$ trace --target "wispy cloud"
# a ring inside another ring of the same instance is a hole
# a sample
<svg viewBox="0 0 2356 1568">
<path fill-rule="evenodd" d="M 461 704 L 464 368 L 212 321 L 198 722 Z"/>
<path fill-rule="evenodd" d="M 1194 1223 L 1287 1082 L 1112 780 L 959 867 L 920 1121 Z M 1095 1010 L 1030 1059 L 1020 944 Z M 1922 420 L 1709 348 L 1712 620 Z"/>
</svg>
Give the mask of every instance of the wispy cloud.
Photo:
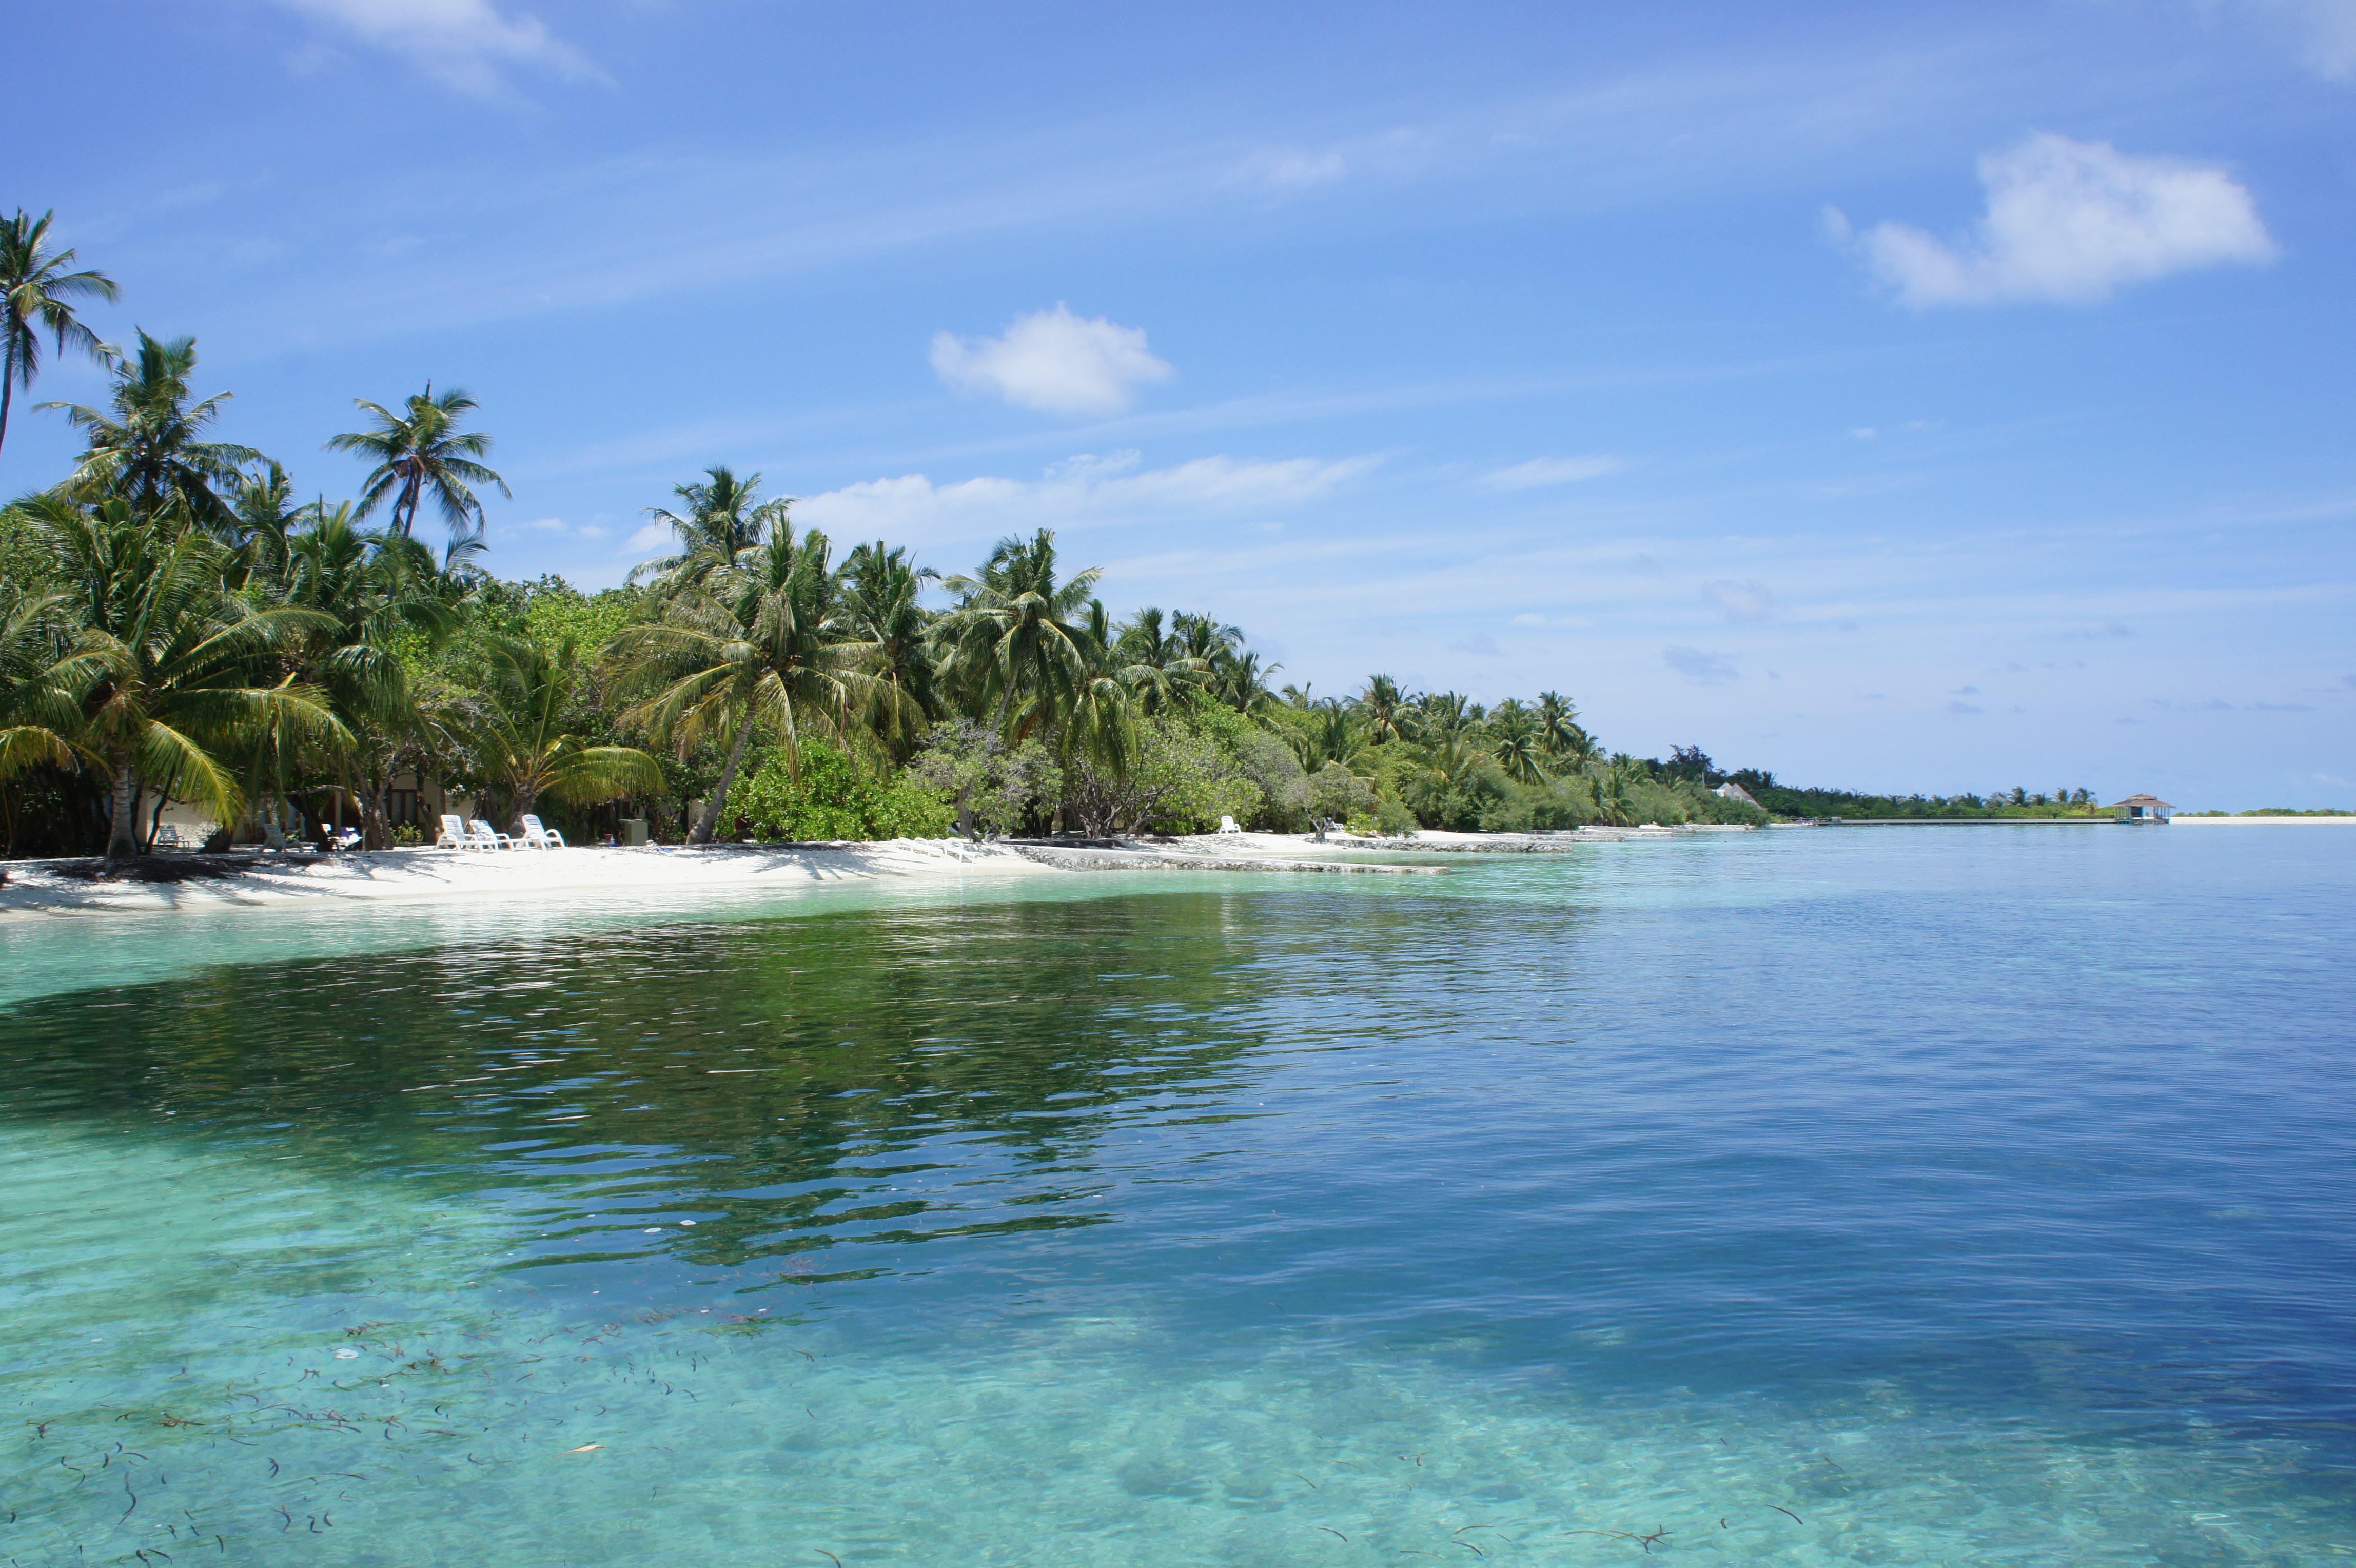
<svg viewBox="0 0 2356 1568">
<path fill-rule="evenodd" d="M 1510 492 L 1580 482 L 1612 473 L 1625 466 L 1620 458 L 1608 455 L 1591 455 L 1538 458 L 1490 471 L 1475 481 L 1483 489 Z"/>
<path fill-rule="evenodd" d="M 505 69 L 526 66 L 576 79 L 603 79 L 604 74 L 584 53 L 555 37 L 537 16 L 504 15 L 490 0 L 277 0 L 282 5 L 318 19 L 366 45 L 404 57 L 433 79 L 458 91 L 480 96 L 498 96 L 506 91 Z"/>
<path fill-rule="evenodd" d="M 987 476 L 941 485 L 920 474 L 863 481 L 806 499 L 796 516 L 841 538 L 892 537 L 923 542 L 1035 526 L 1078 526 L 1176 513 L 1229 512 L 1294 506 L 1323 499 L 1376 466 L 1380 458 L 1365 456 L 1330 461 L 1310 457 L 1244 463 L 1221 455 L 1162 468 L 1140 469 L 1138 453 L 1080 456 L 1054 466 L 1037 481 Z"/>
<path fill-rule="evenodd" d="M 1911 225 L 1883 221 L 1854 238 L 1869 263 L 1902 303 L 1916 308 L 2029 300 L 2083 303 L 2103 299 L 2121 285 L 2224 263 L 2265 264 L 2278 254 L 2248 190 L 2220 167 L 2175 159 L 2126 155 L 2111 145 L 2040 132 L 2015 147 L 1979 160 L 1987 209 L 1971 232 L 1950 243 Z M 1837 239 L 1850 239 L 1847 219 L 1836 210 L 1827 217 Z"/>
<path fill-rule="evenodd" d="M 1053 309 L 1019 317 L 1001 337 L 967 338 L 944 331 L 933 338 L 931 364 L 942 381 L 955 390 L 991 393 L 1017 405 L 1054 413 L 1103 415 L 1129 409 L 1140 386 L 1170 379 L 1174 368 L 1151 351 L 1143 329 L 1119 326 L 1104 317 L 1080 318 L 1060 301 Z"/>
</svg>

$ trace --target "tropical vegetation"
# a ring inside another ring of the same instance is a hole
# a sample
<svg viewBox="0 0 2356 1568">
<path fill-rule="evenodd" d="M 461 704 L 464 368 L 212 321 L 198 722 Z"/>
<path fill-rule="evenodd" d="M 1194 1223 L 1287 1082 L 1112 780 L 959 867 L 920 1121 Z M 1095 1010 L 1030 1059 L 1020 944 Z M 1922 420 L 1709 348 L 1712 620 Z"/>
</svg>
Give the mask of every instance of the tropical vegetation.
<svg viewBox="0 0 2356 1568">
<path fill-rule="evenodd" d="M 169 807 L 207 821 L 214 846 L 347 832 L 369 848 L 418 841 L 443 796 L 506 828 L 529 811 L 591 841 L 642 820 L 658 840 L 1157 832 L 1341 825 L 1370 834 L 1818 817 L 2091 810 L 2086 791 L 1910 800 L 1789 789 L 1759 771 L 1720 772 L 1697 746 L 1657 761 L 1607 750 L 1559 691 L 1484 703 L 1459 692 L 1419 692 L 1380 671 L 1338 697 L 1285 684 L 1237 626 L 1183 608 L 1108 608 L 1100 569 L 1070 562 L 1048 529 L 1006 537 L 969 573 L 945 575 L 887 540 L 840 551 L 755 475 L 716 464 L 647 510 L 677 542 L 616 588 L 584 594 L 558 578 L 508 582 L 488 570 L 483 494 L 508 491 L 472 396 L 434 386 L 389 403 L 354 400 L 364 425 L 327 444 L 366 466 L 350 500 L 301 500 L 287 466 L 215 434 L 228 394 L 201 392 L 197 343 L 140 333 L 129 353 L 97 343 L 71 307 L 115 292 L 22 212 L 0 228 L 5 389 L 29 383 L 39 342 L 97 353 L 109 382 L 94 404 L 55 404 L 84 446 L 66 473 L 0 510 L 0 824 L 7 854 L 145 853 Z M 439 553 L 416 535 L 427 510 L 447 529 Z"/>
</svg>

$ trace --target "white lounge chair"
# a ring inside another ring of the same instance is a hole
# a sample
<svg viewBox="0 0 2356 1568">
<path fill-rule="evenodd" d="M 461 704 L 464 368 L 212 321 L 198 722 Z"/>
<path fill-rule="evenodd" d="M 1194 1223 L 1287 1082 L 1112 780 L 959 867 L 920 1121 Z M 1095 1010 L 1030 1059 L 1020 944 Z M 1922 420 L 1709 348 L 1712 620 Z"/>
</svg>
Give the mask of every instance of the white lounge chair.
<svg viewBox="0 0 2356 1568">
<path fill-rule="evenodd" d="M 1222 815 L 1217 832 L 1221 834 L 1237 834 L 1241 831 L 1232 815 Z"/>
<path fill-rule="evenodd" d="M 521 843 L 527 847 L 540 849 L 561 849 L 568 847 L 560 832 L 546 827 L 536 815 L 526 814 L 519 818 L 524 832 Z"/>
<path fill-rule="evenodd" d="M 469 824 L 471 840 L 475 847 L 484 849 L 511 849 L 517 847 L 517 841 L 495 829 L 490 822 L 482 819 L 473 819 Z"/>
<path fill-rule="evenodd" d="M 440 818 L 440 831 L 434 842 L 434 848 L 467 849 L 480 847 L 471 840 L 465 820 L 456 814 L 442 814 Z"/>
</svg>

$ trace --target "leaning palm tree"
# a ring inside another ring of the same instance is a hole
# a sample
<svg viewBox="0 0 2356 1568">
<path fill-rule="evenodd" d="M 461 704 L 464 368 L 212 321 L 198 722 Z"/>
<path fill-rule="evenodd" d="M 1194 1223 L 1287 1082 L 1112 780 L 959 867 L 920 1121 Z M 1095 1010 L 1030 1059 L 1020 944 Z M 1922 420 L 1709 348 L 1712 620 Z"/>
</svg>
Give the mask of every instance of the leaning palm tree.
<svg viewBox="0 0 2356 1568">
<path fill-rule="evenodd" d="M 924 729 L 945 714 L 930 639 L 931 616 L 918 601 L 924 581 L 937 575 L 931 569 L 916 567 L 905 548 L 889 549 L 881 541 L 854 548 L 841 571 L 845 609 L 858 637 L 875 645 L 870 672 L 873 679 L 867 722 L 898 765 L 915 751 Z"/>
<path fill-rule="evenodd" d="M 389 497 L 392 499 L 391 532 L 411 535 L 420 506 L 430 495 L 447 524 L 453 542 L 480 539 L 485 528 L 483 508 L 472 487 L 490 484 L 510 499 L 512 494 L 502 477 L 478 461 L 493 446 L 487 434 L 459 430 L 464 416 L 480 407 L 465 391 L 453 388 L 436 397 L 429 381 L 423 392 L 406 398 L 402 414 L 367 400 L 355 400 L 356 406 L 376 422 L 373 429 L 332 436 L 327 448 L 374 459 L 377 466 L 364 478 L 358 515 L 364 520 Z"/>
<path fill-rule="evenodd" d="M 0 444 L 4 444 L 14 392 L 19 387 L 29 388 L 38 370 L 40 335 L 48 333 L 60 355 L 70 348 L 102 360 L 102 346 L 93 332 L 78 318 L 73 302 L 79 299 L 117 299 L 118 286 L 97 271 L 66 272 L 77 252 L 73 250 L 51 251 L 48 237 L 54 212 L 35 219 L 20 209 L 9 219 L 0 220 Z"/>
<path fill-rule="evenodd" d="M 1055 726 L 1069 716 L 1088 677 L 1083 618 L 1102 568 L 1090 568 L 1059 583 L 1054 532 L 1042 528 L 1028 542 L 1013 535 L 1001 540 L 977 576 L 950 576 L 945 585 L 959 600 L 937 626 L 946 681 L 968 713 L 1000 723 L 1010 739 L 1020 740 Z"/>
<path fill-rule="evenodd" d="M 710 843 L 752 736 L 764 727 L 777 737 L 793 779 L 800 781 L 800 738 L 809 732 L 848 738 L 872 703 L 876 681 L 865 671 L 878 646 L 862 634 L 842 601 L 826 536 L 812 531 L 797 539 L 781 528 L 737 565 L 687 585 L 669 601 L 661 619 L 617 633 L 606 654 L 624 683 L 650 693 L 625 716 L 662 742 L 685 747 L 709 738 L 729 746 L 723 768 L 688 837 L 692 844 Z"/>
<path fill-rule="evenodd" d="M 671 529 L 682 545 L 679 553 L 646 562 L 632 569 L 630 577 L 652 576 L 661 580 L 683 582 L 735 564 L 743 553 L 756 546 L 770 531 L 788 526 L 792 498 L 758 499 L 763 478 L 758 472 L 739 479 L 728 467 L 719 464 L 706 470 L 707 479 L 673 488 L 685 510 L 677 512 L 662 508 L 648 508 L 648 519 Z"/>
<path fill-rule="evenodd" d="M 107 409 L 51 402 L 39 407 L 59 409 L 84 435 L 88 446 L 63 489 L 85 501 L 120 498 L 139 516 L 158 517 L 176 509 L 204 527 L 226 533 L 233 530 L 233 518 L 220 490 L 239 482 L 243 468 L 263 459 L 250 446 L 201 439 L 230 393 L 195 399 L 189 383 L 197 360 L 194 338 L 160 340 L 141 330 L 134 355 L 108 354 L 112 383 Z"/>
<path fill-rule="evenodd" d="M 662 787 L 661 770 L 652 756 L 631 746 L 587 744 L 576 732 L 574 694 L 588 673 L 576 642 L 569 639 L 553 650 L 529 639 L 496 636 L 487 641 L 488 672 L 480 703 L 461 724 L 479 773 L 504 798 L 509 821 L 531 811 L 543 793 L 568 804 L 589 805 Z"/>
<path fill-rule="evenodd" d="M 256 611 L 223 588 L 230 553 L 177 509 L 161 518 L 142 517 L 120 499 L 84 508 L 51 493 L 28 505 L 27 513 L 56 547 L 80 627 L 70 683 L 78 707 L 77 745 L 101 760 L 112 780 L 112 818 L 108 855 L 117 859 L 140 853 L 134 819 L 142 791 L 149 790 L 209 806 L 225 823 L 237 818 L 242 791 L 219 753 L 265 729 L 327 743 L 341 738 L 342 727 L 318 692 L 292 681 L 260 675 L 278 649 L 322 623 L 316 612 L 288 606 Z"/>
</svg>

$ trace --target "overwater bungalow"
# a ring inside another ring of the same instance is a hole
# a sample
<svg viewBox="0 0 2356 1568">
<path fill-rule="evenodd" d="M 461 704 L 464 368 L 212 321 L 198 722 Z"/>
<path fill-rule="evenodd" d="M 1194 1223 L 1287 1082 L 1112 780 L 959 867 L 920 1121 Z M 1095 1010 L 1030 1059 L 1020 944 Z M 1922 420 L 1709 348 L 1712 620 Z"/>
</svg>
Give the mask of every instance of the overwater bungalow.
<svg viewBox="0 0 2356 1568">
<path fill-rule="evenodd" d="M 2110 809 L 2121 822 L 2167 824 L 2176 808 L 2171 804 L 2148 794 L 2138 793 L 2115 802 Z"/>
</svg>

